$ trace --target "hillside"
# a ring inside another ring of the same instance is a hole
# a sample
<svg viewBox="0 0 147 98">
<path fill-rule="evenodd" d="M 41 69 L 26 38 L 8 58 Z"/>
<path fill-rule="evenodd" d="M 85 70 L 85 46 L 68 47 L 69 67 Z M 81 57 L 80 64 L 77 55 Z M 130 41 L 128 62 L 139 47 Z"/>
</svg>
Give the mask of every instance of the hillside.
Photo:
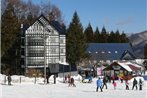
<svg viewBox="0 0 147 98">
<path fill-rule="evenodd" d="M 147 31 L 142 31 L 144 32 L 137 33 L 130 36 L 129 39 L 132 45 L 134 51 L 137 58 L 144 58 L 144 47 L 146 43 L 147 45 Z"/>
</svg>

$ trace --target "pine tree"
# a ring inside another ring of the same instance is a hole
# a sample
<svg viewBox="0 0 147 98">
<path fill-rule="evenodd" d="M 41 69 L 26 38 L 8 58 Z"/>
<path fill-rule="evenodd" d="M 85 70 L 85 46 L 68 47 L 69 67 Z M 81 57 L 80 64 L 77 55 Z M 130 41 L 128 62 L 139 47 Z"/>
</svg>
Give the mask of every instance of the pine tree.
<svg viewBox="0 0 147 98">
<path fill-rule="evenodd" d="M 114 40 L 115 33 L 112 31 L 111 31 L 109 36 L 108 39 L 108 43 L 115 43 L 115 38 Z"/>
<path fill-rule="evenodd" d="M 94 37 L 95 43 L 99 43 L 100 41 L 100 33 L 98 28 L 97 26 L 94 34 Z"/>
<path fill-rule="evenodd" d="M 121 39 L 120 34 L 118 29 L 115 34 L 115 41 L 116 43 L 120 43 L 121 41 Z"/>
<path fill-rule="evenodd" d="M 2 48 L 2 53 L 1 51 L 2 55 L 2 56 L 6 53 L 9 48 L 13 46 L 12 45 L 14 42 L 16 37 L 16 33 L 17 34 L 19 29 L 19 25 L 18 20 L 14 12 L 14 10 L 13 6 L 9 3 L 7 6 L 6 10 L 5 11 L 2 16 L 2 22 L 1 26 L 2 24 L 1 32 L 2 32 L 1 34 L 2 38 L 1 36 Z"/>
<path fill-rule="evenodd" d="M 124 32 L 120 35 L 121 43 L 125 43 L 129 42 L 129 40 L 126 34 Z"/>
<path fill-rule="evenodd" d="M 101 32 L 101 36 L 100 41 L 102 43 L 107 43 L 108 35 L 106 30 L 104 26 L 103 27 Z"/>
<path fill-rule="evenodd" d="M 10 69 L 13 70 L 15 64 L 16 64 L 15 60 L 16 62 L 16 46 L 17 46 L 16 44 L 17 36 L 20 31 L 19 32 L 19 27 L 20 25 L 17 17 L 16 16 L 15 11 L 14 13 L 14 8 L 10 2 L 9 1 L 5 11 L 2 16 L 2 20 L 1 35 L 2 36 L 1 39 L 1 48 L 2 52 L 1 50 L 2 56 L 1 54 L 2 58 L 2 64 L 9 66 Z"/>
<path fill-rule="evenodd" d="M 82 23 L 81 25 L 80 20 L 76 11 L 73 16 L 72 22 L 71 22 L 67 31 L 67 37 L 65 38 L 67 38 L 66 42 L 67 41 L 66 46 L 67 52 L 66 52 L 67 54 L 66 55 L 68 63 L 72 65 L 78 65 L 81 60 L 86 57 L 86 52 L 85 54 L 87 46 L 85 40 L 85 36 L 84 38 Z"/>
<path fill-rule="evenodd" d="M 94 36 L 92 27 L 90 23 L 89 23 L 87 27 L 84 32 L 84 33 L 86 40 L 87 43 L 91 43 L 94 42 Z"/>
</svg>

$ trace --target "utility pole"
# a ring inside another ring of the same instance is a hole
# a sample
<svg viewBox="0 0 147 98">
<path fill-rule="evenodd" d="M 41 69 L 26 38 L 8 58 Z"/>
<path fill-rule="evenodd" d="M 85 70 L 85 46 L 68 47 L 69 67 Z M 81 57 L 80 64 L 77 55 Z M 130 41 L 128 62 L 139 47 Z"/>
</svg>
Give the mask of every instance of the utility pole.
<svg viewBox="0 0 147 98">
<path fill-rule="evenodd" d="M 43 32 L 44 34 L 43 38 L 44 42 L 44 84 L 46 84 L 46 42 L 45 31 Z"/>
</svg>

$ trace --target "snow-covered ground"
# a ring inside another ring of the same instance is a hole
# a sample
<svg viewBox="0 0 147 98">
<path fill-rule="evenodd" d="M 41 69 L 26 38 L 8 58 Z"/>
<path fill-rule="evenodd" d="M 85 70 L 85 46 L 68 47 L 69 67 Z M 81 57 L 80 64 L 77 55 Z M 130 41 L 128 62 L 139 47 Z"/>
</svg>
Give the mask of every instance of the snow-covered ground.
<svg viewBox="0 0 147 98">
<path fill-rule="evenodd" d="M 53 77 L 50 78 L 50 83 L 45 85 L 43 83 L 43 78 L 37 78 L 37 82 L 35 85 L 34 81 L 35 79 L 22 76 L 21 77 L 21 84 L 20 81 L 20 76 L 12 76 L 13 82 L 12 81 L 12 86 L 5 85 L 4 82 L 4 75 L 0 75 L 0 89 L 1 93 L 0 94 L 0 98 L 147 98 L 147 81 L 144 81 L 143 89 L 142 91 L 136 90 L 131 90 L 132 88 L 132 80 L 129 81 L 129 84 L 130 90 L 125 90 L 125 85 L 124 83 L 120 83 L 120 81 L 116 81 L 117 83 L 117 87 L 115 91 L 112 84 L 113 83 L 108 83 L 108 87 L 107 91 L 104 87 L 103 92 L 96 92 L 96 78 L 94 78 L 92 83 L 83 83 L 79 82 L 80 78 L 79 76 L 74 76 L 75 80 L 76 87 L 68 87 L 68 84 L 66 83 L 62 83 L 63 79 L 64 78 L 57 78 L 57 83 L 55 84 L 53 84 Z M 137 80 L 140 78 L 142 77 L 138 77 Z"/>
</svg>

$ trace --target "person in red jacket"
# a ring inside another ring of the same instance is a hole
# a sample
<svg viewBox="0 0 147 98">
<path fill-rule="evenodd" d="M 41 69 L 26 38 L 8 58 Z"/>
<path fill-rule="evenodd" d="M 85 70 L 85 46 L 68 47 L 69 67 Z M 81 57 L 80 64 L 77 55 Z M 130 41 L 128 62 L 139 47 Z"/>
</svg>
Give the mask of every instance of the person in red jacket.
<svg viewBox="0 0 147 98">
<path fill-rule="evenodd" d="M 113 83 L 114 88 L 115 90 L 117 85 L 115 81 L 114 80 Z"/>
</svg>

